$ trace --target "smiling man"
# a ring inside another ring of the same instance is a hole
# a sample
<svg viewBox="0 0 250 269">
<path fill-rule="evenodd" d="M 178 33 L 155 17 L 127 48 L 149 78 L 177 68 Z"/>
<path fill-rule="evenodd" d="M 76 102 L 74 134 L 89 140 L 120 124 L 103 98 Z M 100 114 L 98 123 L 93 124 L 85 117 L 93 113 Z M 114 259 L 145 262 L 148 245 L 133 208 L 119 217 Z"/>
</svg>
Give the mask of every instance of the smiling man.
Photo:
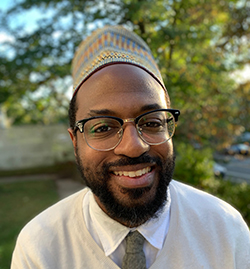
<svg viewBox="0 0 250 269">
<path fill-rule="evenodd" d="M 242 269 L 250 268 L 250 234 L 247 226 L 238 212 L 226 203 L 208 194 L 172 180 L 175 159 L 172 140 L 180 111 L 171 107 L 169 97 L 160 73 L 148 47 L 143 40 L 133 33 L 119 26 L 113 27 L 109 26 L 96 31 L 80 45 L 73 62 L 74 91 L 69 110 L 70 126 L 68 130 L 73 143 L 77 166 L 87 187 L 46 210 L 25 226 L 18 238 L 12 261 L 12 268 L 51 268 L 55 269 L 70 268 L 121 268 L 125 269 L 156 268 L 196 269 L 205 268 L 235 268 Z"/>
<path fill-rule="evenodd" d="M 174 117 L 172 113 L 177 117 L 180 111 L 167 109 L 167 103 L 164 91 L 159 83 L 149 74 L 137 66 L 119 63 L 108 66 L 93 74 L 78 90 L 76 101 L 77 110 L 76 114 L 77 128 L 68 129 L 74 145 L 77 162 L 81 173 L 87 184 L 94 193 L 95 199 L 102 210 L 110 216 L 126 226 L 134 227 L 142 224 L 152 217 L 156 215 L 159 209 L 165 205 L 167 187 L 172 177 L 174 166 L 173 145 L 166 127 L 171 126 L 171 136 L 174 130 Z M 82 119 L 88 119 L 88 121 L 83 122 Z M 171 121 L 166 124 L 166 120 Z"/>
</svg>

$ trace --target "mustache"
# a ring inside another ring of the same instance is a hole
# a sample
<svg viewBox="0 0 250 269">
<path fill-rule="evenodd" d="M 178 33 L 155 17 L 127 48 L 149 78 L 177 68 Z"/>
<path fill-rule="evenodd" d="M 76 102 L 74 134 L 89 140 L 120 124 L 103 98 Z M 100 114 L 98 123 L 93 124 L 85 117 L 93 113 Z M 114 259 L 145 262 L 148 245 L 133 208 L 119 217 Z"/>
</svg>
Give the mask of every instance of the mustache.
<svg viewBox="0 0 250 269">
<path fill-rule="evenodd" d="M 151 156 L 146 153 L 140 156 L 135 158 L 125 157 L 121 157 L 120 159 L 113 162 L 105 163 L 105 167 L 107 170 L 111 167 L 115 166 L 119 166 L 134 165 L 146 163 L 153 163 L 158 165 L 162 165 L 162 162 L 160 158 L 159 157 L 155 157 Z"/>
</svg>

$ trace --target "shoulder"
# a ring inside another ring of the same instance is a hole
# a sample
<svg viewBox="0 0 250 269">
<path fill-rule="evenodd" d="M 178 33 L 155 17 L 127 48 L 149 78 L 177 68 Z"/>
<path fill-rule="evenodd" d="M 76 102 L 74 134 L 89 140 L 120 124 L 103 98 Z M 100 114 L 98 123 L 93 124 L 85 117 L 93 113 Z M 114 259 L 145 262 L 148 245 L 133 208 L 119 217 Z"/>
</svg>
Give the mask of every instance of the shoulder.
<svg viewBox="0 0 250 269">
<path fill-rule="evenodd" d="M 170 189 L 171 197 L 173 201 L 173 205 L 178 208 L 179 211 L 189 213 L 193 218 L 197 218 L 205 220 L 207 219 L 210 223 L 212 221 L 215 223 L 225 224 L 227 227 L 230 223 L 233 226 L 239 225 L 239 224 L 245 228 L 246 224 L 243 220 L 241 215 L 236 209 L 226 202 L 210 194 L 185 184 L 173 180 L 170 185 Z"/>
<path fill-rule="evenodd" d="M 222 208 L 234 211 L 234 213 L 238 212 L 230 205 L 226 202 L 216 197 L 215 196 L 203 191 L 188 185 L 174 180 L 172 180 L 170 184 L 170 188 L 171 196 L 173 195 L 179 202 L 183 202 L 188 203 L 186 204 L 192 206 L 194 205 L 199 208 L 200 206 L 204 207 L 205 206 L 213 208 L 215 207 L 218 208 Z"/>
<path fill-rule="evenodd" d="M 87 257 L 91 257 L 96 249 L 96 245 L 88 231 L 84 222 L 83 211 L 83 205 L 84 199 L 89 189 L 87 188 L 74 194 L 52 206 L 41 213 L 32 220 L 23 228 L 18 237 L 12 258 L 12 268 L 82 268 L 86 268 L 86 263 L 92 264 L 94 259 L 84 259 L 84 252 Z"/>
<path fill-rule="evenodd" d="M 82 222 L 81 216 L 82 202 L 84 197 L 88 190 L 87 188 L 86 188 L 62 200 L 48 208 L 42 212 L 34 218 L 28 223 L 25 226 L 20 233 L 18 239 L 24 243 L 34 239 L 38 242 L 38 238 L 50 238 L 55 237 L 55 234 L 59 234 L 64 230 L 66 226 L 75 225 Z"/>
<path fill-rule="evenodd" d="M 170 185 L 171 203 L 171 209 L 170 230 L 174 236 L 172 239 L 177 241 L 176 236 L 177 234 L 180 241 L 185 245 L 183 242 L 189 242 L 203 253 L 204 248 L 209 249 L 209 253 L 214 257 L 218 257 L 220 260 L 220 253 L 224 260 L 228 259 L 228 261 L 233 260 L 231 264 L 235 264 L 237 268 L 250 268 L 248 266 L 250 262 L 250 233 L 247 225 L 238 211 L 229 204 L 222 200 L 212 195 L 182 183 L 173 180 Z"/>
</svg>

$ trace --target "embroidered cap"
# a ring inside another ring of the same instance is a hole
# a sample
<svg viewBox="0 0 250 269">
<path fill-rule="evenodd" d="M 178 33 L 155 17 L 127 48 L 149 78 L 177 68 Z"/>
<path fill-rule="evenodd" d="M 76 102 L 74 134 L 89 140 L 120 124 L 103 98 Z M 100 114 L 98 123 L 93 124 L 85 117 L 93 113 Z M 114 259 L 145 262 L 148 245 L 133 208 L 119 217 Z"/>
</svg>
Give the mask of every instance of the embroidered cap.
<svg viewBox="0 0 250 269">
<path fill-rule="evenodd" d="M 147 44 L 137 35 L 134 33 L 121 26 L 106 26 L 95 31 L 80 44 L 76 52 L 72 63 L 73 87 L 74 95 L 78 90 L 84 81 L 85 81 L 94 73 L 107 65 L 125 63 L 135 65 L 145 70 L 156 79 L 167 93 L 163 80 L 158 67 Z"/>
</svg>

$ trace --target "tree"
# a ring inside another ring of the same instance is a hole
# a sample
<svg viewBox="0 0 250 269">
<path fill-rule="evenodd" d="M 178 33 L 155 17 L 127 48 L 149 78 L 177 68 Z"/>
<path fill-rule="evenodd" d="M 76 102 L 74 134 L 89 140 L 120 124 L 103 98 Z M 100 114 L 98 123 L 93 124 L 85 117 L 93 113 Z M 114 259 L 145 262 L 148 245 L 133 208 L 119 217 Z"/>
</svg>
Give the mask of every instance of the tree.
<svg viewBox="0 0 250 269">
<path fill-rule="evenodd" d="M 250 123 L 249 119 L 250 111 L 250 81 L 239 84 L 236 91 L 238 107 L 240 108 L 238 114 L 236 123 L 240 124 L 244 127 L 243 130 L 243 131 L 248 130 L 246 131 L 250 131 Z"/>
<path fill-rule="evenodd" d="M 13 104 L 25 99 L 37 112 L 42 103 L 47 103 L 58 98 L 57 88 L 51 86 L 55 80 L 61 79 L 62 81 L 70 76 L 70 65 L 75 49 L 83 38 L 93 29 L 105 24 L 122 24 L 138 33 L 148 43 L 159 62 L 164 79 L 172 100 L 172 106 L 181 109 L 180 123 L 177 132 L 177 139 L 184 140 L 193 143 L 208 144 L 213 147 L 219 147 L 224 142 L 230 140 L 236 131 L 240 129 L 242 123 L 238 121 L 239 105 L 235 82 L 230 77 L 230 73 L 249 62 L 249 45 L 246 41 L 250 34 L 249 1 L 226 0 L 222 1 L 209 0 L 159 0 L 155 1 L 129 0 L 120 1 L 112 0 L 73 1 L 69 0 L 25 0 L 1 16 L 4 30 L 14 36 L 15 42 L 6 44 L 8 50 L 12 52 L 12 56 L 0 55 L 4 64 L 0 70 L 0 74 L 3 79 L 0 85 L 1 96 L 0 101 L 9 107 L 9 113 L 15 119 Z M 18 28 L 9 27 L 12 17 L 36 8 L 49 15 L 39 21 L 39 27 L 30 33 Z M 32 99 L 31 94 L 41 90 L 41 86 L 50 90 L 46 102 L 42 96 L 37 104 Z M 24 113 L 20 117 L 13 122 L 24 122 Z M 61 108 L 63 102 L 54 105 Z M 66 106 L 59 118 L 63 118 Z"/>
<path fill-rule="evenodd" d="M 233 135 L 240 127 L 241 123 L 235 120 L 238 116 L 238 106 L 235 93 L 236 86 L 230 77 L 230 72 L 249 62 L 242 53 L 234 54 L 236 48 L 233 47 L 235 37 L 233 32 L 228 31 L 235 25 L 231 20 L 234 15 L 235 10 L 245 18 L 240 20 L 242 24 L 247 22 L 249 13 L 244 11 L 250 8 L 247 4 L 240 6 L 236 2 L 200 1 L 167 1 L 157 1 L 158 5 L 151 2 L 143 1 L 143 14 L 137 28 L 139 32 L 149 43 L 160 61 L 166 84 L 170 93 L 173 105 L 181 109 L 180 127 L 177 133 L 188 141 L 220 147 L 224 141 L 230 141 Z M 245 44 L 239 40 L 237 44 L 239 52 L 245 52 L 249 48 L 249 44 Z M 246 38 L 249 34 L 249 29 L 245 25 L 245 29 L 238 38 Z M 139 11 L 134 17 L 134 25 L 139 15 Z M 129 10 L 137 10 L 130 6 Z M 229 56 L 235 59 L 230 60 Z M 161 14 L 160 19 L 157 14 Z"/>
</svg>

